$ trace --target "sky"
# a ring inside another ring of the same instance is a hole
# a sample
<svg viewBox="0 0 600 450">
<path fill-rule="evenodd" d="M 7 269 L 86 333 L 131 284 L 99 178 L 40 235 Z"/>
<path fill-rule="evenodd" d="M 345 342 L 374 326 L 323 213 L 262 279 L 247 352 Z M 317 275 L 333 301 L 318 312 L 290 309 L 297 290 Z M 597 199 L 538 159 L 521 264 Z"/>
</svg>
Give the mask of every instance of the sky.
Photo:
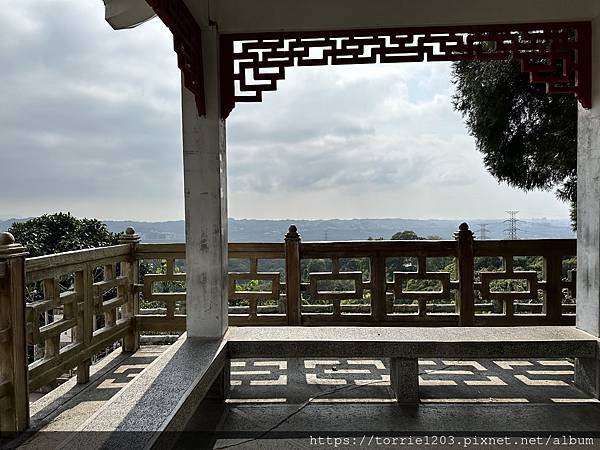
<svg viewBox="0 0 600 450">
<path fill-rule="evenodd" d="M 568 207 L 549 192 L 524 192 L 498 183 L 484 168 L 481 157 L 461 118 L 452 108 L 451 66 L 445 63 L 408 63 L 351 66 L 291 68 L 276 92 L 267 92 L 262 103 L 238 103 L 227 122 L 229 216 L 237 218 L 429 218 L 454 219 L 505 218 L 505 210 L 520 210 L 520 217 L 568 218 Z M 170 33 L 156 18 L 132 30 L 113 31 L 105 21 L 102 0 L 2 0 L 9 4 L 0 10 L 0 95 L 4 103 L 0 111 L 0 218 L 32 216 L 66 210 L 79 217 L 158 221 L 184 218 L 181 130 L 180 79 Z"/>
</svg>

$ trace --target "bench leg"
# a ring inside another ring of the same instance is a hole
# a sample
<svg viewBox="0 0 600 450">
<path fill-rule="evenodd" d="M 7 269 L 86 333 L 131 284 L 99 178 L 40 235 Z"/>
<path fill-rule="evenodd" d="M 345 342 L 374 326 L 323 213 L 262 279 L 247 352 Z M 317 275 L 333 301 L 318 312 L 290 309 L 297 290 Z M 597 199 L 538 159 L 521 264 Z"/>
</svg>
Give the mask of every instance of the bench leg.
<svg viewBox="0 0 600 450">
<path fill-rule="evenodd" d="M 600 399 L 600 359 L 594 358 L 577 358 L 575 362 L 575 382 L 576 386 L 596 399 Z"/>
<path fill-rule="evenodd" d="M 418 358 L 391 358 L 390 371 L 390 379 L 391 387 L 399 404 L 415 404 L 419 403 L 419 393 Z"/>
<path fill-rule="evenodd" d="M 213 383 L 208 392 L 205 398 L 224 401 L 227 397 L 230 389 L 230 360 L 226 360 L 223 369 L 219 374 Z"/>
</svg>

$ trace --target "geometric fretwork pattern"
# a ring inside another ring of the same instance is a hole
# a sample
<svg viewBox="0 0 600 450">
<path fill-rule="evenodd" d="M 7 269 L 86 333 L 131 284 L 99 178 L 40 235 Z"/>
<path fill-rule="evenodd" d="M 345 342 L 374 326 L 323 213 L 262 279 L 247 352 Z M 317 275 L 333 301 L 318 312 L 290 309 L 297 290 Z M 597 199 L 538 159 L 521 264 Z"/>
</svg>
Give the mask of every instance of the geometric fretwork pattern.
<svg viewBox="0 0 600 450">
<path fill-rule="evenodd" d="M 175 258 L 167 258 L 164 273 L 155 273 L 145 274 L 143 281 L 143 297 L 145 301 L 150 303 L 157 302 L 165 305 L 165 318 L 170 319 L 174 319 L 177 313 L 178 305 L 184 305 L 186 300 L 186 294 L 182 288 L 175 292 L 170 285 L 183 285 L 186 280 L 186 274 L 181 272 L 175 273 Z M 162 291 L 155 290 L 155 284 L 163 284 Z"/>
<path fill-rule="evenodd" d="M 504 303 L 505 312 L 509 316 L 513 315 L 514 300 L 537 300 L 538 296 L 538 289 L 537 272 L 533 271 L 513 271 L 511 267 L 507 267 L 505 272 L 480 272 L 481 284 L 481 296 L 483 300 L 495 300 Z M 527 291 L 521 291 L 495 290 L 491 288 L 491 282 L 496 280 L 524 280 L 527 285 Z"/>
<path fill-rule="evenodd" d="M 427 302 L 437 300 L 450 300 L 454 297 L 451 290 L 457 287 L 457 282 L 452 282 L 449 272 L 427 272 L 426 257 L 420 256 L 417 259 L 417 272 L 393 272 L 393 279 L 391 285 L 394 296 L 394 300 L 417 300 L 418 304 L 418 313 L 421 317 L 427 315 Z M 440 290 L 422 290 L 409 288 L 408 282 L 417 280 L 428 281 L 438 281 L 441 288 Z"/>
<path fill-rule="evenodd" d="M 393 272 L 393 286 L 394 298 L 400 300 L 412 300 L 416 299 L 418 302 L 418 314 L 424 317 L 427 313 L 427 301 L 438 300 L 448 300 L 452 298 L 451 289 L 451 281 L 449 272 L 425 272 L 425 265 L 424 261 L 419 264 L 419 272 Z M 410 291 L 404 290 L 405 283 L 412 280 L 435 280 L 440 282 L 442 289 L 435 291 Z"/>
<path fill-rule="evenodd" d="M 484 299 L 502 300 L 502 301 L 511 299 L 528 300 L 537 297 L 537 272 L 533 271 L 507 271 L 505 272 L 481 272 L 481 294 Z M 526 281 L 528 287 L 527 291 L 500 291 L 491 289 L 490 285 L 493 280 L 522 280 Z"/>
<path fill-rule="evenodd" d="M 450 272 L 427 272 L 423 273 L 407 272 L 393 272 L 394 280 L 394 294 L 396 299 L 407 299 L 422 298 L 430 300 L 441 299 L 448 299 L 451 297 L 450 286 Z M 433 291 L 408 291 L 403 289 L 403 285 L 409 280 L 416 280 L 439 281 L 442 288 L 441 290 Z"/>
<path fill-rule="evenodd" d="M 258 302 L 264 300 L 273 300 L 279 303 L 281 289 L 280 272 L 259 272 L 254 269 L 254 273 L 244 273 L 230 272 L 228 276 L 229 290 L 229 300 L 246 300 L 249 302 L 248 313 L 251 317 L 257 317 Z M 238 281 L 246 282 L 256 280 L 270 282 L 271 286 L 271 290 L 261 290 L 253 291 L 241 289 L 241 290 L 236 289 Z"/>
<path fill-rule="evenodd" d="M 364 300 L 363 271 L 340 271 L 340 262 L 338 258 L 331 258 L 332 264 L 332 268 L 331 272 L 311 272 L 308 276 L 308 288 L 310 295 L 311 301 L 331 301 L 333 316 L 339 317 L 342 313 L 341 308 L 341 302 L 345 300 L 353 300 L 362 302 Z M 350 282 L 354 285 L 352 290 L 340 289 L 334 289 L 330 288 L 337 282 Z M 329 290 L 325 290 L 319 289 L 320 282 L 329 283 Z"/>
<path fill-rule="evenodd" d="M 591 108 L 591 27 L 587 22 L 517 25 L 500 25 L 364 30 L 349 30 L 310 32 L 286 32 L 228 35 L 221 35 L 222 116 L 226 118 L 237 102 L 250 102 L 261 101 L 264 92 L 276 90 L 278 81 L 284 80 L 287 67 L 308 66 L 430 61 L 491 60 L 513 59 L 520 62 L 522 71 L 530 75 L 531 82 L 545 84 L 548 93 L 574 93 L 585 108 Z"/>
<path fill-rule="evenodd" d="M 309 288 L 311 299 L 318 300 L 326 300 L 330 299 L 345 300 L 354 299 L 359 300 L 363 300 L 362 272 L 358 271 L 351 272 L 314 272 L 309 274 Z M 354 289 L 350 291 L 327 291 L 319 290 L 318 285 L 319 281 L 329 281 L 333 282 L 338 281 L 352 281 L 354 285 Z"/>
</svg>

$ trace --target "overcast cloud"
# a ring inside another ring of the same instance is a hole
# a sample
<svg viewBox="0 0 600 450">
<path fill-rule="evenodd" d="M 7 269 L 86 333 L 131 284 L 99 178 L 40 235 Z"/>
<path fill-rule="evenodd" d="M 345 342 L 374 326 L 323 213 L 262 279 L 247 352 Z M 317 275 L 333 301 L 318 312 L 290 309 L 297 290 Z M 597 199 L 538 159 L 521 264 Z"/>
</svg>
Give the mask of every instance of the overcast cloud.
<svg viewBox="0 0 600 450">
<path fill-rule="evenodd" d="M 527 194 L 497 183 L 484 169 L 472 139 L 451 105 L 452 88 L 448 63 L 292 68 L 276 93 L 266 93 L 263 104 L 239 104 L 228 119 L 229 210 L 232 217 L 261 218 L 401 217 L 410 218 L 502 218 L 505 209 L 519 209 L 522 217 L 567 217 L 567 206 L 555 199 L 552 193 L 537 192 Z M 0 217 L 37 215 L 45 212 L 70 211 L 75 215 L 111 219 L 161 220 L 183 218 L 183 195 L 179 77 L 170 34 L 156 18 L 135 29 L 115 32 L 104 21 L 101 0 L 7 0 L 0 12 L 0 88 L 3 106 L 0 110 L 1 160 Z"/>
</svg>

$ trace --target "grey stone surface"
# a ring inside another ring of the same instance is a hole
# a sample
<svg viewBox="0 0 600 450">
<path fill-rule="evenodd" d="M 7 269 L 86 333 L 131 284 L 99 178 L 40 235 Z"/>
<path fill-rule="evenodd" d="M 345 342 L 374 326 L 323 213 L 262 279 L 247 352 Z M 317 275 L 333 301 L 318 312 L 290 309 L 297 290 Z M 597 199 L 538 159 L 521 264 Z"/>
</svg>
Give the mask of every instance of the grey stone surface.
<svg viewBox="0 0 600 450">
<path fill-rule="evenodd" d="M 211 389 L 216 386 L 220 388 L 219 397 L 223 397 L 226 384 L 227 361 L 232 358 L 255 356 L 286 359 L 281 368 L 294 365 L 293 356 L 321 358 L 345 358 L 352 359 L 366 357 L 373 361 L 379 358 L 391 357 L 412 359 L 421 358 L 456 358 L 460 359 L 550 357 L 574 356 L 591 359 L 597 358 L 598 339 L 573 327 L 423 328 L 299 327 L 242 328 L 231 328 L 223 340 L 186 339 L 185 335 L 153 362 L 137 377 L 89 418 L 78 430 L 87 432 L 74 435 L 67 440 L 63 448 L 145 448 L 152 445 L 162 448 L 174 445 L 174 434 L 160 432 L 183 430 Z M 392 375 L 398 392 L 404 389 L 419 390 L 422 397 L 428 390 L 416 384 L 417 377 L 424 374 L 416 372 L 414 364 Z M 300 384 L 301 376 L 290 373 L 277 379 L 283 381 L 283 397 Z M 261 385 L 275 390 L 274 384 L 257 382 L 253 388 L 258 390 Z M 487 380 L 485 390 L 491 392 L 500 388 Z M 374 377 L 375 385 L 385 384 L 385 378 Z M 450 395 L 457 395 L 450 386 L 441 386 Z M 405 378 L 398 384 L 399 376 L 401 371 Z M 384 370 L 381 361 L 373 364 Z M 330 373 L 337 373 L 337 368 L 331 366 Z M 217 411 L 206 414 L 214 419 Z M 269 365 L 262 363 L 260 373 Z M 411 397 L 409 390 L 401 396 Z"/>
<path fill-rule="evenodd" d="M 600 17 L 592 22 L 594 41 L 592 47 L 594 53 L 593 58 L 593 106 L 591 110 L 585 110 L 579 107 L 578 124 L 577 187 L 577 320 L 578 327 L 596 336 L 600 336 L 600 178 L 600 64 Z"/>
<path fill-rule="evenodd" d="M 193 432 L 195 448 L 218 448 L 242 442 L 237 448 L 323 448 L 310 444 L 310 436 L 363 436 L 401 436 L 408 433 L 433 435 L 471 433 L 527 433 L 531 435 L 548 432 L 570 434 L 600 432 L 600 402 L 591 399 L 573 385 L 572 365 L 567 360 L 460 360 L 432 359 L 420 363 L 422 403 L 417 406 L 400 406 L 395 403 L 394 395 L 385 379 L 390 363 L 385 360 L 335 359 L 306 360 L 279 359 L 233 360 L 232 390 L 224 408 L 220 402 L 205 402 L 187 426 Z M 276 383 L 282 375 L 287 375 L 287 383 Z M 315 373 L 322 384 L 311 383 Z M 198 433 L 206 438 L 201 443 L 198 439 Z M 258 372 L 269 367 L 268 374 Z M 368 373 L 356 370 L 369 368 Z M 372 384 L 375 379 L 383 381 Z"/>
<path fill-rule="evenodd" d="M 289 448 L 324 448 L 311 443 L 310 437 L 331 436 L 357 438 L 353 445 L 339 448 L 359 448 L 362 437 L 366 436 L 365 448 L 371 437 L 418 435 L 460 437 L 466 435 L 497 435 L 537 436 L 547 434 L 572 436 L 581 433 L 599 433 L 600 409 L 597 405 L 473 405 L 469 404 L 402 406 L 387 404 L 374 404 L 324 405 L 310 405 L 296 414 L 297 405 L 272 405 L 268 408 L 244 405 L 230 408 L 225 413 L 226 417 L 218 437 L 209 448 L 222 448 L 228 445 L 240 444 L 236 448 L 276 449 Z M 287 417 L 291 417 L 274 431 L 267 431 Z M 373 448 L 396 448 L 375 445 L 373 440 Z M 495 446 L 480 446 L 476 448 L 499 448 Z M 544 448 L 529 445 L 524 448 Z M 254 421 L 248 422 L 247 417 L 252 417 Z"/>
<path fill-rule="evenodd" d="M 130 355 L 124 354 L 121 349 L 117 349 L 101 360 L 98 364 L 90 366 L 90 379 L 88 383 L 84 384 L 77 384 L 77 377 L 75 376 L 30 404 L 30 415 L 31 417 L 30 428 L 36 430 L 41 429 L 52 421 L 63 411 L 74 406 L 69 403 L 69 400 L 87 391 L 101 381 L 105 375 L 125 361 Z M 71 423 L 71 426 L 78 427 L 81 423 Z"/>
<path fill-rule="evenodd" d="M 600 399 L 600 359 L 596 358 L 577 358 L 575 366 L 575 381 L 578 387 L 593 397 Z"/>
<path fill-rule="evenodd" d="M 180 339 L 144 370 L 144 372 L 84 423 L 77 434 L 73 435 L 65 444 L 63 448 L 145 448 L 155 442 L 159 437 L 159 431 L 182 429 L 186 421 L 201 401 L 223 367 L 226 355 L 224 341 L 188 339 L 184 335 Z"/>
<path fill-rule="evenodd" d="M 230 389 L 230 366 L 229 361 L 226 361 L 224 366 L 222 370 L 218 375 L 213 384 L 210 388 L 206 396 L 206 398 L 214 399 L 223 401 L 226 399 Z"/>
<path fill-rule="evenodd" d="M 122 353 L 121 349 L 116 350 L 101 360 L 90 368 L 90 381 L 85 384 L 77 384 L 76 376 L 69 380 L 31 404 L 31 426 L 20 448 L 35 449 L 57 448 L 82 426 L 84 422 L 88 419 L 138 375 L 141 371 L 164 351 L 167 346 L 143 346 L 134 354 Z"/>
<path fill-rule="evenodd" d="M 230 327 L 226 336 L 230 358 L 277 357 L 343 357 L 347 356 L 362 357 L 403 357 L 408 358 L 423 357 L 509 358 L 548 357 L 596 357 L 598 339 L 574 327 L 541 327 L 442 327 L 436 328 L 384 327 Z"/>
<path fill-rule="evenodd" d="M 399 404 L 415 404 L 419 402 L 419 372 L 418 359 L 392 358 L 390 362 L 390 383 L 396 399 Z"/>
</svg>

